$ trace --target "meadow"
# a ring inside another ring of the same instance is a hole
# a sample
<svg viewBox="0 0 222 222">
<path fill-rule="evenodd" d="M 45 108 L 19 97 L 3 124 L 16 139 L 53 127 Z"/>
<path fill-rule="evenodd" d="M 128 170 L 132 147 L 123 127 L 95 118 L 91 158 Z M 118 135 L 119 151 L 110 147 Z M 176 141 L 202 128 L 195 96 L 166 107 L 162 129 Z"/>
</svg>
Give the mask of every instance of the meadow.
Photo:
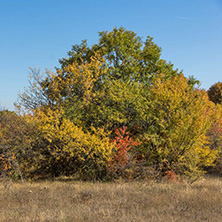
<svg viewBox="0 0 222 222">
<path fill-rule="evenodd" d="M 218 222 L 222 221 L 222 178 L 207 177 L 197 181 L 192 184 L 171 182 L 156 182 L 152 181 L 130 182 L 95 183 L 66 180 L 17 183 L 9 181 L 1 181 L 0 186 L 0 222 L 19 221 L 25 222 L 36 221 L 67 221 L 81 222 L 94 221 L 98 222 L 103 221 L 126 221 L 130 222 L 134 221 L 138 222 L 147 221 L 159 222 L 164 221 L 176 221 L 180 222 L 185 221 L 189 222 L 200 221 L 205 221 Z"/>
</svg>

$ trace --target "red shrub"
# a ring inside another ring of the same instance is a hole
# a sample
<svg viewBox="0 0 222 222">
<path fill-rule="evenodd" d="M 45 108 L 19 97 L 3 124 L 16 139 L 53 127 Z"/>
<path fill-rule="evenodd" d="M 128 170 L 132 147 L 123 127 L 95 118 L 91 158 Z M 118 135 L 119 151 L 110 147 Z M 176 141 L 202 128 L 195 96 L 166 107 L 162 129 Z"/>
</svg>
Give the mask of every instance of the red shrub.
<svg viewBox="0 0 222 222">
<path fill-rule="evenodd" d="M 116 129 L 115 133 L 116 135 L 115 137 L 111 142 L 115 143 L 116 149 L 116 151 L 112 159 L 109 164 L 109 166 L 112 172 L 116 173 L 120 172 L 123 176 L 125 169 L 126 165 L 129 161 L 129 155 L 128 151 L 130 150 L 132 146 L 137 146 L 142 144 L 136 141 L 133 141 L 133 139 L 129 137 L 129 132 L 126 132 L 127 128 L 126 126 L 123 127 L 119 129 Z"/>
</svg>

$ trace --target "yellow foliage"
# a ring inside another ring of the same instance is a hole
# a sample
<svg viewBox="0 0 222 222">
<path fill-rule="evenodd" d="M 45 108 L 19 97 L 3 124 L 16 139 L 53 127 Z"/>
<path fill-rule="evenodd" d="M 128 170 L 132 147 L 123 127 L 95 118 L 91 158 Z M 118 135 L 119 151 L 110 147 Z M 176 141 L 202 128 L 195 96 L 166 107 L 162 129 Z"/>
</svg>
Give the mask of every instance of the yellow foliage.
<svg viewBox="0 0 222 222">
<path fill-rule="evenodd" d="M 217 151 L 209 149 L 206 133 L 210 126 L 210 116 L 213 104 L 208 99 L 206 92 L 198 89 L 194 89 L 187 83 L 187 79 L 182 75 L 178 75 L 170 79 L 164 79 L 163 74 L 156 78 L 151 90 L 150 100 L 153 105 L 149 111 L 153 114 L 153 121 L 156 127 L 151 136 L 150 135 L 150 140 L 156 147 L 156 151 L 161 161 L 171 167 L 180 163 L 184 162 L 185 169 L 189 165 L 193 167 L 193 169 L 202 166 L 209 166 L 215 159 Z"/>
<path fill-rule="evenodd" d="M 76 126 L 69 120 L 64 118 L 63 115 L 64 114 L 63 110 L 54 110 L 49 109 L 42 111 L 38 109 L 35 112 L 35 116 L 38 120 L 38 127 L 44 140 L 46 145 L 45 149 L 50 153 L 50 156 L 45 156 L 45 159 L 50 158 L 55 159 L 58 161 L 64 161 L 64 159 L 68 162 L 73 159 L 79 163 L 86 164 L 89 160 L 94 162 L 97 166 L 101 165 L 105 165 L 110 160 L 113 148 L 113 145 L 109 142 L 109 138 L 107 133 L 105 133 L 103 129 L 96 129 L 92 127 L 92 133 L 88 132 L 84 132 L 81 128 Z"/>
<path fill-rule="evenodd" d="M 102 57 L 97 54 L 94 55 L 96 56 L 92 56 L 90 63 L 85 62 L 80 65 L 76 62 L 72 63 L 67 66 L 57 70 L 57 74 L 52 75 L 49 80 L 50 81 L 45 81 L 42 86 L 45 90 L 47 88 L 50 93 L 51 98 L 60 102 L 64 101 L 63 98 L 72 97 L 76 97 L 82 100 L 87 105 L 92 99 L 96 95 L 93 91 L 94 83 L 106 72 L 106 68 L 104 66 L 103 68 L 104 60 Z"/>
</svg>

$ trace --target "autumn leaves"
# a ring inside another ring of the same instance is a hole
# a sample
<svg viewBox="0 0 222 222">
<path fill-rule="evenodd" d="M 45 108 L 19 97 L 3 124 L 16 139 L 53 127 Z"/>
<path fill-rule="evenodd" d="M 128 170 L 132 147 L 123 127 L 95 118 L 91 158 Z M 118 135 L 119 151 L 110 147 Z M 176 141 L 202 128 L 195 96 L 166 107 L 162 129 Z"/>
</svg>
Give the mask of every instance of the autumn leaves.
<svg viewBox="0 0 222 222">
<path fill-rule="evenodd" d="M 192 78 L 185 78 L 183 73 L 174 69 L 173 65 L 160 58 L 160 49 L 149 36 L 144 43 L 134 32 L 121 28 L 115 28 L 110 32 L 101 32 L 99 42 L 89 47 L 85 40 L 79 45 L 75 45 L 69 53 L 69 58 L 60 60 L 62 68 L 57 68 L 55 74 L 48 70 L 42 78 L 38 70 L 31 70 L 31 79 L 29 87 L 20 95 L 17 107 L 25 110 L 23 115 L 2 111 L 1 116 L 1 127 L 0 131 L 1 141 L 1 155 L 14 153 L 17 162 L 24 175 L 31 178 L 74 175 L 79 178 L 89 180 L 108 180 L 121 177 L 128 178 L 135 178 L 139 175 L 144 178 L 151 174 L 160 177 L 172 173 L 188 178 L 197 178 L 204 173 L 204 169 L 215 161 L 219 152 L 218 147 L 211 146 L 213 128 L 215 119 L 218 123 L 221 117 L 215 104 L 209 101 L 207 93 L 196 86 L 197 81 Z M 19 125 L 13 129 L 14 135 L 7 137 L 10 124 Z M 5 119 L 10 119 L 9 124 L 4 124 Z M 5 162 L 0 162 L 3 171 Z M 219 139 L 222 134 L 218 134 Z"/>
</svg>

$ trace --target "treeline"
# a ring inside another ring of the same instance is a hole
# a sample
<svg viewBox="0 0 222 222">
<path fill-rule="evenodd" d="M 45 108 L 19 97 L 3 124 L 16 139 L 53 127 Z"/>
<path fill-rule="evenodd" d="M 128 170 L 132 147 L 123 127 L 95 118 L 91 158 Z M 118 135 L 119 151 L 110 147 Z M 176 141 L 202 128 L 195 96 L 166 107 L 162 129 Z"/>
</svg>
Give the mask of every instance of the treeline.
<svg viewBox="0 0 222 222">
<path fill-rule="evenodd" d="M 31 69 L 29 84 L 24 93 L 20 94 L 16 106 L 18 112 L 0 111 L 0 170 L 2 175 L 18 178 L 30 178 L 34 179 L 63 176 L 72 176 L 85 180 L 111 180 L 120 178 L 129 179 L 160 178 L 167 176 L 170 180 L 184 178 L 194 181 L 207 171 L 219 172 L 222 164 L 222 128 L 221 83 L 216 84 L 207 92 L 198 87 L 199 82 L 193 77 L 186 77 L 169 63 L 160 58 L 161 50 L 149 35 L 144 41 L 132 31 L 127 30 L 121 27 L 108 32 L 99 32 L 99 42 L 89 47 L 85 39 L 80 45 L 74 45 L 68 53 L 68 58 L 60 59 L 61 67 L 57 68 L 55 73 L 47 69 L 44 74 L 37 69 Z"/>
</svg>

